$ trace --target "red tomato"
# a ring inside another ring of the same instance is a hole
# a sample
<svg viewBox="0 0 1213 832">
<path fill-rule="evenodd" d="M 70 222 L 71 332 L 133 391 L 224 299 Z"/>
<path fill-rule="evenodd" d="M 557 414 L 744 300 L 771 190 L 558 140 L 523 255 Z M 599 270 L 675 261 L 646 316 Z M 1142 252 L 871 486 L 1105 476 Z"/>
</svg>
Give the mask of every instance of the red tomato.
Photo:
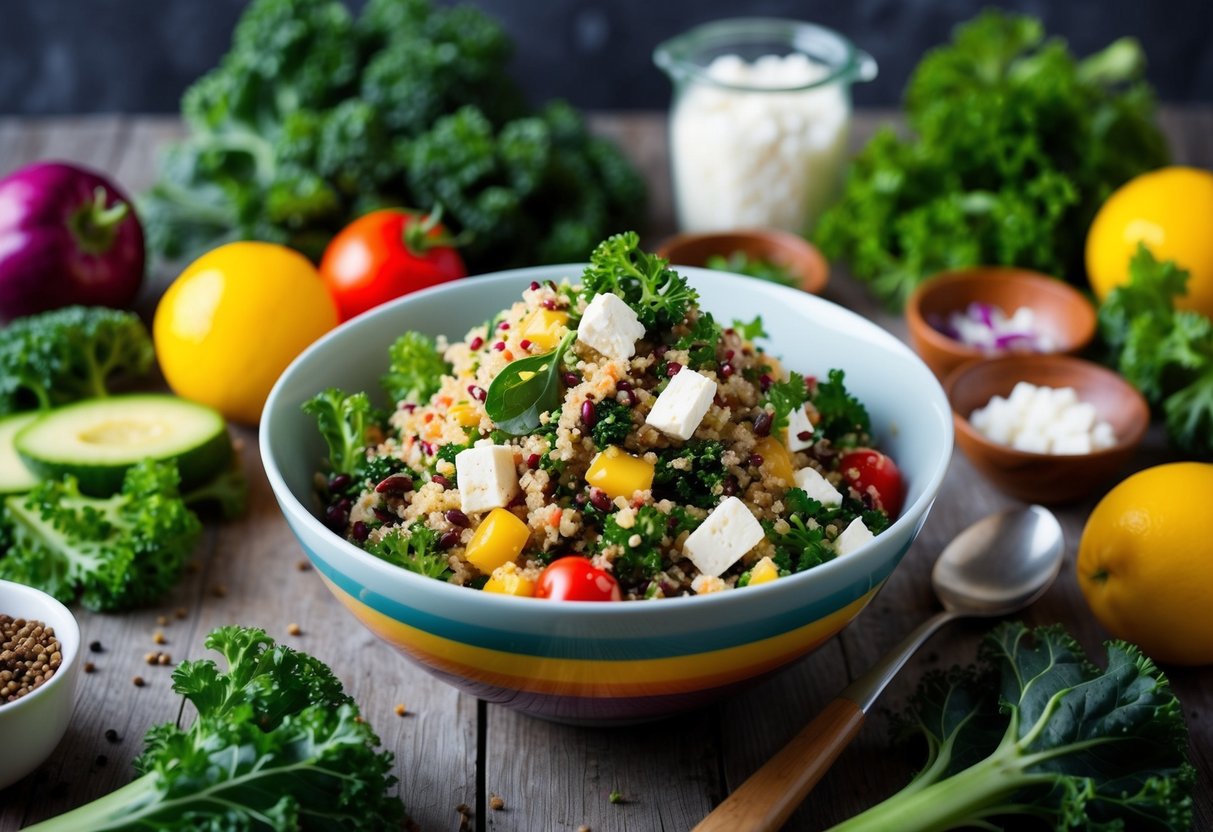
<svg viewBox="0 0 1213 832">
<path fill-rule="evenodd" d="M 438 221 L 438 215 L 427 216 L 395 209 L 384 209 L 362 216 L 347 226 L 332 239 L 320 263 L 320 271 L 337 306 L 340 320 L 344 321 L 385 302 L 415 291 L 466 276 L 466 269 L 450 235 Z"/>
<path fill-rule="evenodd" d="M 577 601 L 621 601 L 622 597 L 618 583 L 609 573 L 594 566 L 589 559 L 578 556 L 567 556 L 550 563 L 539 575 L 534 597 L 556 600 Z"/>
<path fill-rule="evenodd" d="M 869 493 L 875 498 L 876 507 L 883 509 L 891 518 L 895 518 L 901 510 L 905 495 L 905 487 L 901 474 L 892 459 L 877 451 L 870 449 L 861 449 L 846 453 L 839 459 L 839 469 L 845 481 L 862 494 Z"/>
</svg>

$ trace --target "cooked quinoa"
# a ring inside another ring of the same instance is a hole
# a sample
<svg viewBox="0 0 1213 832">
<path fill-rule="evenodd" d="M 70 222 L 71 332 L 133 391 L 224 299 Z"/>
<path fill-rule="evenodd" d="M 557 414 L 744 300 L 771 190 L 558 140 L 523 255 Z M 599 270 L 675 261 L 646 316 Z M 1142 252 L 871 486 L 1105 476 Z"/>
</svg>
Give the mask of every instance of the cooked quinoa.
<svg viewBox="0 0 1213 832">
<path fill-rule="evenodd" d="M 901 500 L 865 483 L 864 473 L 841 465 L 851 450 L 870 448 L 868 415 L 846 391 L 839 370 L 820 380 L 787 372 L 761 345 L 761 321 L 724 323 L 698 307 L 696 293 L 664 261 L 638 250 L 634 234 L 605 240 L 579 281 L 531 283 L 512 306 L 450 343 L 407 332 L 392 349 L 385 385 L 399 400 L 390 414 L 375 415 L 365 395 L 327 391 L 308 404 L 330 445 L 329 468 L 316 476 L 327 525 L 361 547 L 403 568 L 463 586 L 520 595 L 544 594 L 544 569 L 557 558 L 579 555 L 610 576 L 625 600 L 727 591 L 783 577 L 846 553 L 885 528 Z M 654 413 L 658 400 L 673 383 L 675 388 Z"/>
</svg>

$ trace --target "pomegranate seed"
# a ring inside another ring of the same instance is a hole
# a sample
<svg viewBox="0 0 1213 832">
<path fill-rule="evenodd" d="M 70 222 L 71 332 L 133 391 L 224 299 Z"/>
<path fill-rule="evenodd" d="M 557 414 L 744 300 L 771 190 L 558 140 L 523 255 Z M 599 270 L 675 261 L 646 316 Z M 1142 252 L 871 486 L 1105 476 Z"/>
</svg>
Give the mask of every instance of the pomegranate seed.
<svg viewBox="0 0 1213 832">
<path fill-rule="evenodd" d="M 542 457 L 536 453 L 532 453 L 527 458 L 526 463 L 529 468 L 536 469 L 539 465 Z"/>
<path fill-rule="evenodd" d="M 566 386 L 570 386 L 571 387 L 580 384 L 581 378 L 573 372 L 566 372 L 563 376 L 563 380 Z"/>
<path fill-rule="evenodd" d="M 626 404 L 630 407 L 634 407 L 638 402 L 638 398 L 634 391 L 629 390 L 625 391 L 626 395 Z"/>
<path fill-rule="evenodd" d="M 769 375 L 764 373 L 760 376 L 759 381 L 761 390 L 764 392 L 768 391 L 773 381 Z"/>
<path fill-rule="evenodd" d="M 804 381 L 807 388 L 811 393 L 817 384 L 817 378 L 814 376 L 805 376 Z"/>
<path fill-rule="evenodd" d="M 475 385 L 470 385 L 468 388 L 469 394 L 478 401 L 483 402 L 487 399 L 487 391 L 482 387 Z"/>
<path fill-rule="evenodd" d="M 416 409 L 417 405 L 412 403 L 401 403 L 401 409 L 408 413 L 413 413 Z"/>
<path fill-rule="evenodd" d="M 470 526 L 470 521 L 466 514 L 462 511 L 457 509 L 452 509 L 445 512 L 444 517 L 451 524 L 462 528 L 466 528 Z"/>
<path fill-rule="evenodd" d="M 519 342 L 519 348 L 523 350 L 529 350 L 533 343 L 528 339 L 524 339 Z"/>
<path fill-rule="evenodd" d="M 751 453 L 748 460 L 751 467 L 760 468 L 764 461 L 763 457 L 759 454 Z"/>
<path fill-rule="evenodd" d="M 443 488 L 449 488 L 451 484 L 449 479 L 442 475 L 436 474 L 431 477 L 431 481 Z"/>
<path fill-rule="evenodd" d="M 735 350 L 729 350 L 725 352 L 725 357 L 727 361 L 731 361 L 735 355 Z"/>
<path fill-rule="evenodd" d="M 389 476 L 378 483 L 375 487 L 375 491 L 379 493 L 396 494 L 401 494 L 412 490 L 414 485 L 411 478 L 404 475 L 397 474 Z"/>
<path fill-rule="evenodd" d="M 575 495 L 574 500 L 578 505 L 584 506 L 588 501 L 588 496 L 583 492 Z"/>
<path fill-rule="evenodd" d="M 546 299 L 541 302 L 541 306 L 545 309 L 550 310 L 554 310 L 557 308 L 556 303 L 553 299 Z"/>
<path fill-rule="evenodd" d="M 734 373 L 734 369 L 732 365 L 726 362 L 720 366 L 720 374 L 722 378 L 730 378 Z"/>
<path fill-rule="evenodd" d="M 670 362 L 667 366 L 666 375 L 671 378 L 683 369 L 682 365 L 678 362 Z"/>
<path fill-rule="evenodd" d="M 540 284 L 536 281 L 532 281 L 529 285 L 529 289 L 533 291 L 540 289 Z"/>
<path fill-rule="evenodd" d="M 356 521 L 351 528 L 351 537 L 358 542 L 362 542 L 366 540 L 369 535 L 370 530 L 368 525 L 362 521 Z"/>
<path fill-rule="evenodd" d="M 441 549 L 449 549 L 460 543 L 460 536 L 458 532 L 452 531 L 446 531 L 439 539 L 438 544 Z"/>
<path fill-rule="evenodd" d="M 617 383 L 617 390 L 622 391 L 629 391 L 633 389 L 633 387 L 631 383 L 625 380 L 622 380 Z"/>
<path fill-rule="evenodd" d="M 484 339 L 480 336 L 476 336 L 469 344 L 469 349 L 474 351 L 478 350 L 482 347 L 484 343 Z"/>
<path fill-rule="evenodd" d="M 797 438 L 803 441 L 808 441 L 812 435 L 812 431 L 801 431 L 797 434 Z"/>
<path fill-rule="evenodd" d="M 653 351 L 655 355 L 659 357 L 664 355 L 668 351 L 669 347 L 663 344 L 658 344 Z"/>
<path fill-rule="evenodd" d="M 510 328 L 510 324 L 504 321 L 499 323 L 497 327 L 498 331 L 508 331 Z"/>
<path fill-rule="evenodd" d="M 724 330 L 724 334 L 729 336 L 733 335 L 737 332 L 733 327 L 729 327 Z"/>
<path fill-rule="evenodd" d="M 762 437 L 769 435 L 772 425 L 772 416 L 767 410 L 761 410 L 754 419 L 754 424 L 753 428 L 755 435 Z"/>
<path fill-rule="evenodd" d="M 337 492 L 343 491 L 352 484 L 352 478 L 347 474 L 343 474 L 334 475 L 329 481 L 329 487 L 330 491 Z"/>
<path fill-rule="evenodd" d="M 592 400 L 587 399 L 582 404 L 580 413 L 583 424 L 588 428 L 592 428 L 596 421 L 596 407 Z"/>
<path fill-rule="evenodd" d="M 501 351 L 505 350 L 506 345 L 504 341 L 501 341 L 494 343 L 492 349 L 497 351 Z"/>
<path fill-rule="evenodd" d="M 729 476 L 724 481 L 722 485 L 722 492 L 724 496 L 732 496 L 736 494 L 738 487 L 738 483 L 735 477 Z"/>
<path fill-rule="evenodd" d="M 608 511 L 611 506 L 611 502 L 605 491 L 597 488 L 593 488 L 590 493 L 589 500 L 592 505 L 600 511 Z"/>
</svg>

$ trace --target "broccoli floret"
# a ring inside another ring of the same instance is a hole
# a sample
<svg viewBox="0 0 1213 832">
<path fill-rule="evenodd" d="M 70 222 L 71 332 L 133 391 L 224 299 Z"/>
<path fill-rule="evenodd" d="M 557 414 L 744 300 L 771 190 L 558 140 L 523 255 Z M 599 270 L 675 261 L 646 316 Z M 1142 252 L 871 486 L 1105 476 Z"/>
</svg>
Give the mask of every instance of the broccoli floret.
<svg viewBox="0 0 1213 832">
<path fill-rule="evenodd" d="M 83 496 L 74 477 L 41 483 L 28 493 L 5 498 L 3 522 L 10 545 L 0 560 L 0 576 L 39 588 L 67 603 L 79 596 L 89 610 L 112 611 L 137 607 L 157 601 L 174 585 L 201 532 L 201 524 L 178 494 L 178 473 L 174 464 L 145 461 L 127 471 L 121 492 L 104 500 Z"/>
<path fill-rule="evenodd" d="M 365 392 L 347 395 L 338 388 L 329 388 L 301 405 L 304 412 L 316 418 L 318 427 L 328 446 L 329 452 L 328 460 L 331 471 L 336 474 L 353 474 L 359 464 L 366 456 L 367 429 L 372 425 L 371 405 Z"/>
<path fill-rule="evenodd" d="M 389 347 L 389 370 L 381 379 L 381 384 L 393 403 L 404 401 L 418 404 L 427 402 L 441 386 L 443 376 L 451 372 L 451 365 L 444 360 L 433 339 L 418 332 L 409 331 L 403 334 Z"/>
<path fill-rule="evenodd" d="M 135 763 L 142 777 L 102 799 L 30 828 L 44 832 L 116 830 L 277 829 L 322 830 L 338 828 L 390 830 L 403 828 L 404 812 L 399 799 L 386 794 L 396 781 L 390 774 L 393 758 L 389 752 L 376 750 L 380 742 L 328 666 L 311 656 L 276 644 L 262 630 L 226 626 L 210 633 L 205 646 L 223 654 L 229 667 L 223 672 L 211 660 L 185 661 L 173 672 L 173 688 L 197 709 L 197 720 L 187 729 L 170 722 L 152 728 L 145 737 L 145 750 Z"/>
<path fill-rule="evenodd" d="M 133 313 L 105 308 L 73 306 L 15 320 L 0 331 L 0 404 L 0 416 L 27 409 L 56 406 L 86 398 L 106 396 L 113 379 L 143 376 L 150 370 L 154 359 L 153 345 L 143 322 Z"/>
</svg>

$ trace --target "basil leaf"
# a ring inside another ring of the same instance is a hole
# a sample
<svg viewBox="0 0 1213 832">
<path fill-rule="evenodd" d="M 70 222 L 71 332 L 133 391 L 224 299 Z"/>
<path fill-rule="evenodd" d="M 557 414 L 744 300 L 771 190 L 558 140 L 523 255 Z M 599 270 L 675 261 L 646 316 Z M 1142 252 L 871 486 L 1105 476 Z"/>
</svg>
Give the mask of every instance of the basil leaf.
<svg viewBox="0 0 1213 832">
<path fill-rule="evenodd" d="M 541 414 L 559 407 L 562 393 L 561 360 L 576 333 L 570 330 L 552 352 L 516 360 L 508 365 L 493 380 L 487 392 L 485 410 L 497 429 L 513 436 L 525 435 L 539 427 Z"/>
</svg>

